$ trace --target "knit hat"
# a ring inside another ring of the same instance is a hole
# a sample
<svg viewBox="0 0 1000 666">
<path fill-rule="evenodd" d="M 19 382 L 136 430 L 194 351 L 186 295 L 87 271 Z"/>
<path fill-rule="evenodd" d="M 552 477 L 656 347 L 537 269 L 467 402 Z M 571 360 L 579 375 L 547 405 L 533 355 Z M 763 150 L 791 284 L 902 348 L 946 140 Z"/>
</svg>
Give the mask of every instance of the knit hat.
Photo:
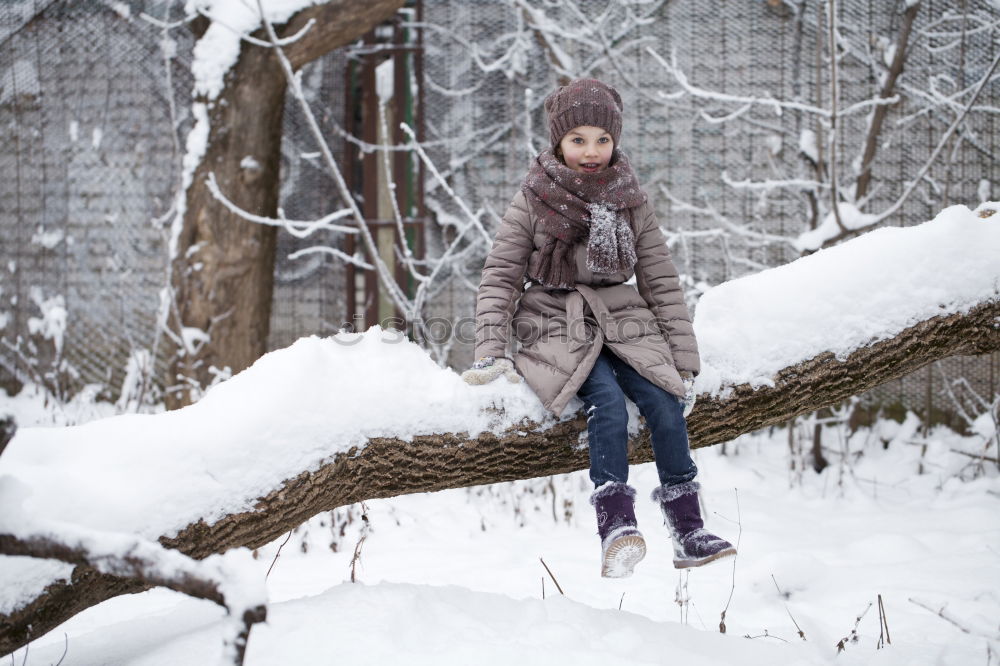
<svg viewBox="0 0 1000 666">
<path fill-rule="evenodd" d="M 584 126 L 598 127 L 607 131 L 612 137 L 615 147 L 618 147 L 622 124 L 622 99 L 615 89 L 595 79 L 577 79 L 551 93 L 545 100 L 544 105 L 548 118 L 551 146 L 556 148 L 564 136 L 575 127 Z"/>
</svg>

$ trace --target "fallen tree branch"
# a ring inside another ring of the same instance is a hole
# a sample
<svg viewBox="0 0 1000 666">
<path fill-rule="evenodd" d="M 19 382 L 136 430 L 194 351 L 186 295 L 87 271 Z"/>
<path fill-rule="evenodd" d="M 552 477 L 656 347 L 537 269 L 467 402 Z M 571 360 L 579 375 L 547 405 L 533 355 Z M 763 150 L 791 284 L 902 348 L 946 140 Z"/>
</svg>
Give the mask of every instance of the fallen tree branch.
<svg viewBox="0 0 1000 666">
<path fill-rule="evenodd" d="M 543 429 L 535 423 L 524 423 L 502 434 L 486 432 L 474 437 L 454 433 L 417 436 L 408 441 L 394 438 L 373 438 L 363 447 L 338 455 L 312 472 L 303 472 L 256 502 L 253 510 L 228 516 L 211 525 L 199 520 L 172 537 L 160 537 L 159 543 L 197 559 L 240 546 L 255 548 L 270 542 L 320 512 L 370 499 L 559 474 L 584 469 L 590 464 L 587 449 L 576 444 L 586 425 L 585 417 L 581 414 Z M 963 314 L 942 315 L 916 324 L 894 337 L 859 349 L 840 361 L 829 352 L 777 372 L 774 386 L 754 389 L 747 385 L 735 386 L 725 398 L 702 396 L 688 421 L 691 446 L 697 448 L 718 444 L 759 428 L 784 423 L 795 416 L 834 404 L 909 373 L 933 361 L 956 355 L 980 354 L 1000 350 L 1000 299 L 993 299 Z M 79 564 L 70 583 L 55 583 L 25 607 L 0 617 L 0 654 L 8 653 L 87 607 L 117 595 L 145 589 L 146 583 L 102 574 L 90 567 Z M 647 430 L 636 435 L 632 463 L 653 461 Z"/>
<path fill-rule="evenodd" d="M 163 587 L 192 597 L 211 601 L 225 608 L 233 618 L 229 633 L 225 638 L 225 661 L 239 666 L 243 663 L 247 641 L 252 625 L 266 620 L 266 605 L 257 604 L 247 607 L 228 598 L 225 591 L 228 583 L 230 590 L 239 589 L 239 596 L 247 596 L 242 588 L 245 582 L 226 570 L 221 561 L 211 568 L 206 562 L 193 560 L 175 551 L 167 551 L 156 544 L 146 543 L 126 537 L 123 549 L 120 537 L 104 547 L 85 546 L 82 542 L 72 545 L 46 535 L 21 536 L 9 533 L 0 533 L 0 554 L 56 560 L 76 565 L 78 570 L 93 571 L 108 578 L 121 580 L 128 587 L 135 584 L 137 591 L 151 587 Z"/>
</svg>

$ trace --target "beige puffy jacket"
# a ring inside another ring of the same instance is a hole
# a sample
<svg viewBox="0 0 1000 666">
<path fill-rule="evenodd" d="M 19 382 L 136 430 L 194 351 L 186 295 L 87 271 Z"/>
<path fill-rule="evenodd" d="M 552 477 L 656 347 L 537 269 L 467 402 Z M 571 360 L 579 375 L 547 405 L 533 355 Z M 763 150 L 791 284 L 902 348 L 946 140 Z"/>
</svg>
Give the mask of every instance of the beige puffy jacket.
<svg viewBox="0 0 1000 666">
<path fill-rule="evenodd" d="M 604 344 L 644 377 L 674 395 L 685 395 L 679 371 L 699 374 L 700 364 L 696 340 L 675 267 L 649 202 L 629 211 L 636 242 L 635 286 L 625 283 L 633 277 L 633 271 L 597 275 L 586 267 L 586 243 L 576 245 L 577 288 L 572 290 L 547 288 L 531 283 L 526 287 L 526 268 L 533 253 L 539 251 L 545 237 L 529 207 L 523 192 L 518 192 L 505 214 L 485 264 L 478 293 L 476 315 L 476 356 L 511 357 L 518 371 L 548 409 L 558 416 L 583 384 Z"/>
</svg>

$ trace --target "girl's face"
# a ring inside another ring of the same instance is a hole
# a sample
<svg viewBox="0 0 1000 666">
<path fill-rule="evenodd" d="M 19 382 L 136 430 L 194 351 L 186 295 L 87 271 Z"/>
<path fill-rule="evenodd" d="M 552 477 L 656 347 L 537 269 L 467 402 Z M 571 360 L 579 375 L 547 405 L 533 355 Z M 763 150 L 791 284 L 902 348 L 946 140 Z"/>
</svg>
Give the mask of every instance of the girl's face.
<svg viewBox="0 0 1000 666">
<path fill-rule="evenodd" d="M 584 173 L 594 173 L 605 169 L 609 164 L 614 147 L 613 141 L 610 134 L 602 128 L 587 126 L 579 126 L 569 131 L 561 140 L 559 146 L 564 162 L 570 169 Z"/>
</svg>

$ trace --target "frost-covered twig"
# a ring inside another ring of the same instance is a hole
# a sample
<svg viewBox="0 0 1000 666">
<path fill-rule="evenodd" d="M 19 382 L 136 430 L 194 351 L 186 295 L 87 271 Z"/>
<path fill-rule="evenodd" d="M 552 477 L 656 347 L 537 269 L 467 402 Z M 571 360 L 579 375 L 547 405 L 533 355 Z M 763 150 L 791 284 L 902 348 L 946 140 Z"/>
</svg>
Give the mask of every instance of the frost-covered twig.
<svg viewBox="0 0 1000 666">
<path fill-rule="evenodd" d="M 188 24 L 196 18 L 196 14 L 191 14 L 180 20 L 176 21 L 165 21 L 152 16 L 144 12 L 140 12 L 139 18 L 153 25 L 166 31 L 182 27 Z"/>
<path fill-rule="evenodd" d="M 670 64 L 652 47 L 647 47 L 646 51 L 675 79 L 682 89 L 673 93 L 660 92 L 660 100 L 675 99 L 687 94 L 700 99 L 706 99 L 729 104 L 760 106 L 771 108 L 777 116 L 788 110 L 796 110 L 812 114 L 825 119 L 831 118 L 831 111 L 817 106 L 796 102 L 780 100 L 769 95 L 759 96 L 734 95 L 701 88 L 690 83 L 686 75 L 678 66 L 676 49 L 672 51 Z M 892 105 L 899 101 L 897 97 L 889 99 L 874 99 L 864 100 L 839 111 L 839 116 L 850 115 L 880 105 Z"/>
<path fill-rule="evenodd" d="M 679 620 L 680 624 L 684 625 L 688 624 L 689 613 L 689 609 L 691 602 L 691 597 L 689 589 L 689 579 L 690 569 L 686 569 L 678 572 L 678 581 L 675 590 L 674 603 L 678 605 L 679 609 Z"/>
<path fill-rule="evenodd" d="M 738 181 L 734 181 L 729 177 L 727 172 L 723 171 L 721 177 L 725 184 L 735 189 L 743 189 L 752 191 L 769 190 L 777 188 L 825 189 L 829 188 L 830 184 L 819 181 L 808 179 L 800 179 L 792 178 L 777 180 L 753 181 L 746 179 Z"/>
<path fill-rule="evenodd" d="M 703 207 L 686 202 L 675 196 L 661 181 L 659 185 L 660 190 L 677 210 L 690 212 L 709 217 L 719 223 L 729 231 L 745 238 L 761 242 L 785 243 L 795 248 L 794 239 L 784 236 L 754 231 L 731 220 L 709 204 Z"/>
<path fill-rule="evenodd" d="M 248 221 L 269 226 L 280 227 L 296 238 L 302 239 L 319 231 L 329 231 L 348 234 L 359 234 L 358 228 L 331 224 L 335 221 L 349 216 L 353 213 L 349 208 L 336 211 L 316 220 L 306 221 L 289 220 L 284 218 L 273 218 L 257 215 L 249 212 L 236 205 L 222 193 L 217 183 L 214 172 L 209 172 L 206 179 L 208 188 L 214 198 L 232 213 Z"/>
<path fill-rule="evenodd" d="M 389 196 L 398 238 L 397 251 L 402 253 L 402 264 L 405 265 L 411 276 L 419 283 L 427 282 L 428 278 L 418 270 L 413 260 L 413 253 L 408 243 L 396 195 L 396 184 L 392 177 L 392 168 L 388 151 L 382 151 L 384 171 L 388 182 Z M 386 117 L 385 101 L 379 96 L 378 103 L 379 120 L 382 133 L 385 140 L 384 143 L 388 143 L 389 132 Z M 415 315 L 419 316 L 420 308 L 415 306 L 414 311 Z"/>
<path fill-rule="evenodd" d="M 783 602 L 783 604 L 791 620 L 795 626 L 799 637 L 803 640 L 807 640 L 804 632 L 798 624 L 793 615 L 792 615 L 787 603 Z M 781 590 L 773 574 L 771 576 L 777 590 L 782 599 L 787 599 L 789 595 Z"/>
<path fill-rule="evenodd" d="M 401 123 L 400 127 L 408 136 L 415 151 L 441 186 L 467 217 L 469 221 L 480 233 L 487 245 L 491 245 L 493 239 L 483 226 L 481 221 L 468 207 L 464 200 L 456 194 L 417 141 L 414 131 L 405 123 Z"/>
<path fill-rule="evenodd" d="M 966 634 L 975 635 L 994 641 L 1000 639 L 1000 634 L 990 634 L 977 630 L 972 630 L 947 611 L 947 603 L 943 604 L 937 608 L 928 603 L 912 598 L 908 598 L 909 602 L 926 610 L 938 616 L 956 627 Z"/>
<path fill-rule="evenodd" d="M 356 571 L 356 566 L 360 563 L 363 546 L 370 532 L 370 522 L 368 516 L 366 503 L 361 502 L 362 512 L 361 519 L 363 524 L 360 532 L 358 541 L 355 546 L 353 555 L 350 564 L 351 571 L 350 580 L 353 583 L 357 582 Z"/>
<path fill-rule="evenodd" d="M 987 14 L 981 14 L 977 12 L 964 12 L 960 14 L 956 14 L 946 11 L 938 18 L 919 30 L 920 35 L 929 40 L 955 38 L 993 32 L 1000 26 L 1000 20 L 989 19 Z M 943 25 L 950 21 L 959 21 L 963 24 L 960 30 L 945 30 L 937 31 L 938 27 Z M 952 48 L 958 44 L 954 41 L 932 50 L 938 52 Z M 966 24 L 970 22 L 977 24 L 970 28 Z"/>
<path fill-rule="evenodd" d="M 272 48 L 290 45 L 300 40 L 316 23 L 315 19 L 310 18 L 308 22 L 295 34 L 285 38 L 276 38 L 269 41 L 258 39 L 243 31 L 220 19 L 218 15 L 214 15 L 202 7 L 196 6 L 195 9 L 197 13 L 207 19 L 212 23 L 217 24 L 228 30 L 238 36 L 241 40 L 260 47 L 267 48 Z M 262 9 L 261 16 L 264 16 Z"/>
<path fill-rule="evenodd" d="M 735 575 L 738 556 L 733 556 L 733 563 L 730 593 L 725 606 L 721 613 L 719 627 L 720 633 L 726 634 L 727 629 L 725 620 L 735 589 Z M 737 552 L 739 551 L 742 532 L 742 524 L 740 507 L 738 493 L 738 489 L 734 489 L 736 499 L 737 513 L 737 524 L 739 528 L 738 533 L 736 547 Z"/>
<path fill-rule="evenodd" d="M 846 650 L 846 645 L 848 642 L 857 643 L 858 639 L 858 628 L 861 621 L 873 605 L 870 601 L 865 610 L 856 617 L 855 624 L 849 635 L 842 638 L 836 645 L 838 654 Z"/>
<path fill-rule="evenodd" d="M 327 246 L 312 246 L 295 251 L 288 255 L 290 260 L 294 260 L 312 254 L 328 254 L 347 263 L 364 270 L 375 270 L 375 266 L 366 262 L 357 255 L 352 256 L 338 249 Z"/>
</svg>

